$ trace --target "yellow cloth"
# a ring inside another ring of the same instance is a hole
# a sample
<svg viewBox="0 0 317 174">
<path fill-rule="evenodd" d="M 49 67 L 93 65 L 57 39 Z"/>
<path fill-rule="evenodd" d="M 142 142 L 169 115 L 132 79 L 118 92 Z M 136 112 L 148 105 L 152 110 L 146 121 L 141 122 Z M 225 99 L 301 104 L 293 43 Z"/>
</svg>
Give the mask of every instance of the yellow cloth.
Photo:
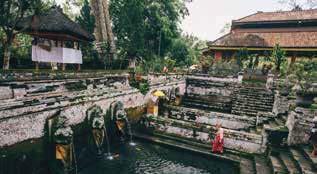
<svg viewBox="0 0 317 174">
<path fill-rule="evenodd" d="M 68 159 L 70 147 L 69 145 L 65 145 L 57 144 L 56 147 L 56 159 L 64 160 Z"/>
<path fill-rule="evenodd" d="M 116 121 L 116 124 L 119 130 L 122 131 L 124 127 L 124 125 L 125 123 L 121 121 Z"/>
<path fill-rule="evenodd" d="M 104 131 L 101 129 L 94 129 L 92 130 L 94 139 L 96 144 L 98 147 L 98 148 L 101 147 L 102 144 L 104 139 Z"/>
<path fill-rule="evenodd" d="M 165 95 L 162 91 L 158 90 L 152 94 L 155 96 L 160 97 L 164 97 Z"/>
</svg>

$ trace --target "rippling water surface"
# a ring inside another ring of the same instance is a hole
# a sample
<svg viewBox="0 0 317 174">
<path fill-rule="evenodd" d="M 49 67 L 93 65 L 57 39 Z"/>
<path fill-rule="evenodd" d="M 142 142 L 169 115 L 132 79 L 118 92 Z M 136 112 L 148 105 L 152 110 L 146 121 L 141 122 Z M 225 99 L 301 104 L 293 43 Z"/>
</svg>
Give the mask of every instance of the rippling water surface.
<svg viewBox="0 0 317 174">
<path fill-rule="evenodd" d="M 117 145 L 117 147 L 113 149 L 115 155 L 118 154 L 113 160 L 109 160 L 105 158 L 98 160 L 91 165 L 80 172 L 80 174 L 235 174 L 237 169 L 229 162 L 222 161 L 208 157 L 201 156 L 185 151 L 171 149 L 157 145 L 142 142 L 138 142 L 136 146 L 133 147 L 128 145 Z"/>
</svg>

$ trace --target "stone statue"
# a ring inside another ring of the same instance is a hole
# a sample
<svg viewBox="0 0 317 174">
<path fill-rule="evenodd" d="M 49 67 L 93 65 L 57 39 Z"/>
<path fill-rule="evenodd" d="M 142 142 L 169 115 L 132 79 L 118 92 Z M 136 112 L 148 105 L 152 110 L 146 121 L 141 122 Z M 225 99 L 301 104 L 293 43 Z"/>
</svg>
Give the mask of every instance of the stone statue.
<svg viewBox="0 0 317 174">
<path fill-rule="evenodd" d="M 105 136 L 105 122 L 102 109 L 98 106 L 93 106 L 92 108 L 87 111 L 87 113 L 88 123 L 92 131 L 92 137 L 97 149 L 97 153 L 98 155 L 102 154 L 102 148 Z"/>
<path fill-rule="evenodd" d="M 63 115 L 61 115 L 58 119 L 55 126 L 54 127 L 55 131 L 53 135 L 53 140 L 55 144 L 55 156 L 56 160 L 61 162 L 64 173 L 70 173 L 73 169 L 73 164 L 75 156 L 74 152 L 73 139 L 73 132 L 71 128 L 67 123 L 67 117 Z"/>
<path fill-rule="evenodd" d="M 125 138 L 125 128 L 127 125 L 125 124 L 129 124 L 128 121 L 127 117 L 127 113 L 125 112 L 123 103 L 120 101 L 118 102 L 113 102 L 110 107 L 111 113 L 111 121 L 115 123 L 116 131 L 117 132 L 119 137 L 120 137 L 122 141 L 124 136 Z"/>
</svg>

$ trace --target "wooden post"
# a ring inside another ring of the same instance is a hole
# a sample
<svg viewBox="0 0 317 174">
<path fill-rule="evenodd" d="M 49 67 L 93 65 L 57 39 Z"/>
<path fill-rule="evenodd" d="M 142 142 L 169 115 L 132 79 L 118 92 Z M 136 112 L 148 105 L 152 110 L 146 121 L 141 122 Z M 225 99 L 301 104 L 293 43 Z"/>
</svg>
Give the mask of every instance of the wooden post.
<svg viewBox="0 0 317 174">
<path fill-rule="evenodd" d="M 77 64 L 77 71 L 81 71 L 81 65 L 79 64 Z"/>
<path fill-rule="evenodd" d="M 39 71 L 39 62 L 36 61 L 35 64 L 35 70 L 38 71 Z"/>
<path fill-rule="evenodd" d="M 62 63 L 62 71 L 65 71 L 66 67 L 66 64 Z"/>
<path fill-rule="evenodd" d="M 66 69 L 66 64 L 62 63 L 62 71 L 65 71 Z M 64 41 L 62 41 L 62 47 L 64 48 L 66 45 Z"/>
<path fill-rule="evenodd" d="M 74 49 L 80 50 L 79 49 L 79 42 L 74 42 Z M 81 65 L 79 64 L 77 64 L 77 71 L 80 71 L 81 69 Z"/>
</svg>

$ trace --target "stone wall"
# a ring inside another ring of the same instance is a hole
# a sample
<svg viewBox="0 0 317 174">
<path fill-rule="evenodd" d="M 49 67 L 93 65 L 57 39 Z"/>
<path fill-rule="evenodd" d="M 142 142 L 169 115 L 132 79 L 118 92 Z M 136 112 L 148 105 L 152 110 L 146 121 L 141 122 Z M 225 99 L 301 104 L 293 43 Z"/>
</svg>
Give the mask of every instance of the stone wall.
<svg viewBox="0 0 317 174">
<path fill-rule="evenodd" d="M 103 75 L 100 77 L 96 76 L 92 78 L 68 79 L 56 79 L 28 81 L 7 81 L 1 83 L 0 94 L 0 147 L 8 146 L 28 140 L 41 138 L 44 134 L 44 127 L 47 119 L 56 116 L 57 111 L 61 111 L 61 115 L 65 115 L 68 119 L 67 124 L 73 126 L 82 123 L 86 116 L 87 109 L 94 105 L 99 105 L 105 113 L 113 101 L 123 101 L 125 108 L 137 108 L 145 105 L 149 98 L 150 94 L 153 90 L 169 90 L 178 86 L 182 94 L 185 90 L 185 81 L 182 79 L 172 80 L 163 84 L 159 84 L 151 85 L 150 91 L 146 95 L 142 95 L 138 90 L 130 87 L 128 81 L 128 75 L 123 75 Z"/>
<path fill-rule="evenodd" d="M 313 126 L 313 120 L 317 115 L 317 110 L 314 110 L 297 107 L 295 110 L 290 112 L 287 120 L 286 125 L 289 131 L 288 137 L 287 141 L 288 145 L 295 145 L 304 144 L 308 143 L 310 132 L 310 130 Z"/>
<path fill-rule="evenodd" d="M 193 121 L 196 123 L 203 124 L 207 124 L 212 126 L 216 126 L 216 124 L 222 124 L 222 127 L 229 129 L 236 130 L 247 130 L 253 127 L 255 127 L 256 123 L 256 119 L 244 116 L 241 116 L 223 113 L 215 112 L 207 112 L 202 110 L 189 108 L 173 106 L 169 105 L 164 105 L 165 109 L 170 112 L 168 113 L 169 117 L 176 119 L 187 121 Z"/>
<path fill-rule="evenodd" d="M 194 105 L 192 106 L 197 108 L 204 107 L 208 107 L 206 109 L 223 112 L 230 113 L 231 111 L 233 94 L 236 87 L 240 86 L 240 81 L 235 78 L 226 78 L 204 77 L 199 77 L 189 76 L 186 80 L 186 90 L 184 103 L 189 106 Z"/>
</svg>

